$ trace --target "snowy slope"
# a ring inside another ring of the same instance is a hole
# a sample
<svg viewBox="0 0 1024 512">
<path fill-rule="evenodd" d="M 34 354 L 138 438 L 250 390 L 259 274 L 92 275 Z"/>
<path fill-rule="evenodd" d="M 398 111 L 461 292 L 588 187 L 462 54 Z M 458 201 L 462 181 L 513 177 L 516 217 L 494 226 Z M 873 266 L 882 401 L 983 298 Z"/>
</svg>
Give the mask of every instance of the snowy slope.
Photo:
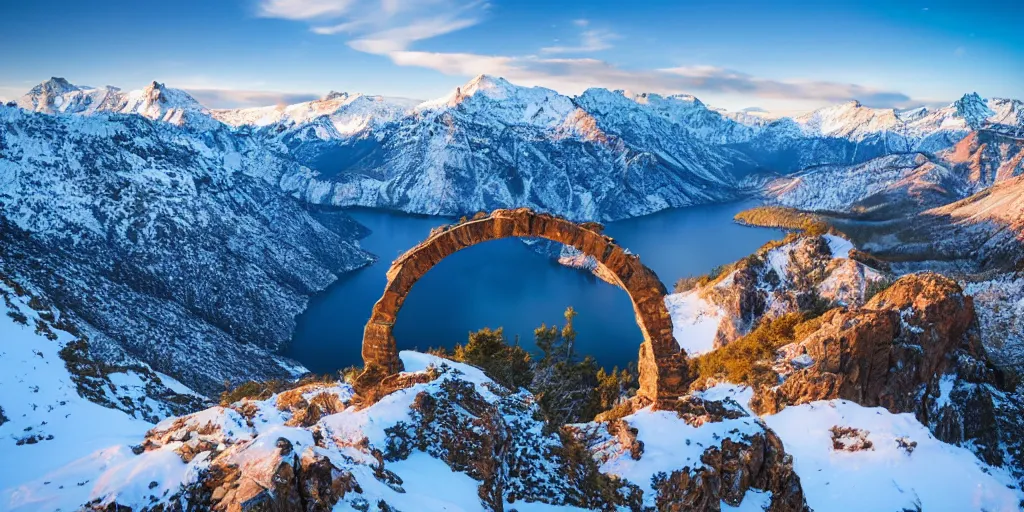
<svg viewBox="0 0 1024 512">
<path fill-rule="evenodd" d="M 1024 173 L 1024 141 L 988 130 L 970 132 L 951 146 L 933 154 L 913 153 L 883 156 L 855 165 L 825 165 L 769 181 L 765 188 L 766 196 L 780 204 L 806 210 L 869 214 L 889 216 L 946 204 L 982 191 L 986 188 Z"/>
<path fill-rule="evenodd" d="M 0 510 L 8 510 L 12 503 L 26 500 L 33 503 L 29 510 L 53 510 L 54 502 L 36 500 L 38 496 L 20 484 L 38 479 L 69 462 L 111 445 L 132 442 L 153 426 L 149 420 L 160 419 L 183 409 L 156 397 L 170 398 L 174 396 L 154 373 L 143 367 L 133 370 L 88 366 L 95 377 L 73 376 L 60 352 L 80 340 L 75 334 L 54 327 L 54 311 L 34 309 L 28 296 L 20 296 L 5 285 L 0 285 L 0 355 L 0 457 L 5 463 L 0 471 Z M 108 406 L 100 405 L 81 396 L 80 389 L 89 389 L 108 402 Z M 97 475 L 85 475 L 80 481 L 92 480 Z M 65 488 L 70 492 L 81 487 L 73 484 Z M 177 385 L 181 392 L 191 392 Z M 177 403 L 188 403 L 174 398 Z"/>
<path fill-rule="evenodd" d="M 833 400 L 788 407 L 775 415 L 766 416 L 764 420 L 780 437 L 794 459 L 794 466 L 801 478 L 809 506 L 817 512 L 914 510 L 935 511 L 1017 511 L 1022 497 L 1013 478 L 1003 470 L 984 465 L 970 450 L 938 441 L 912 414 L 893 414 L 882 408 L 869 408 L 844 400 Z M 857 451 L 845 451 L 834 447 L 831 429 L 836 426 L 856 428 L 864 432 L 872 447 Z M 901 447 L 899 441 L 916 443 L 911 451 Z"/>
<path fill-rule="evenodd" d="M 31 283 L 59 307 L 95 326 L 103 335 L 93 341 L 112 362 L 126 356 L 139 359 L 205 393 L 218 393 L 226 380 L 290 375 L 299 370 L 295 363 L 270 355 L 291 337 L 295 315 L 304 308 L 308 296 L 335 281 L 340 274 L 368 263 L 372 257 L 355 246 L 361 230 L 343 213 L 311 215 L 298 201 L 282 194 L 275 179 L 299 165 L 220 125 L 216 131 L 153 121 L 140 116 L 103 113 L 87 116 L 46 115 L 0 106 L 0 237 L 4 250 L 1 270 L 24 283 Z"/>
<path fill-rule="evenodd" d="M 490 488 L 470 460 L 487 461 L 490 436 L 502 436 L 507 448 L 500 456 L 505 468 L 502 499 L 506 508 L 528 511 L 570 511 L 609 509 L 597 503 L 587 507 L 572 474 L 580 468 L 559 456 L 559 435 L 543 433 L 528 396 L 499 388 L 476 368 L 418 353 L 401 352 L 412 384 L 365 408 L 350 407 L 353 391 L 346 383 L 315 382 L 261 401 L 248 400 L 162 421 L 146 433 L 147 424 L 125 423 L 122 431 L 89 443 L 37 473 L 6 475 L 16 486 L 0 494 L 0 505 L 9 510 L 72 509 L 88 501 L 101 506 L 180 506 L 193 499 L 230 503 L 288 500 L 299 489 L 313 490 L 335 510 L 361 510 L 380 501 L 400 510 L 449 511 L 489 510 Z M 836 399 L 791 407 L 760 419 L 742 410 L 752 394 L 748 388 L 719 385 L 693 395 L 678 412 L 642 409 L 613 422 L 569 425 L 602 474 L 614 477 L 633 504 L 651 507 L 677 495 L 700 501 L 715 485 L 722 485 L 721 510 L 764 510 L 773 504 L 774 492 L 749 486 L 758 473 L 735 479 L 743 470 L 770 471 L 773 478 L 785 478 L 786 465 L 758 467 L 758 456 L 786 462 L 777 452 L 743 451 L 772 445 L 765 423 L 779 436 L 797 474 L 798 497 L 816 511 L 845 510 L 884 511 L 911 509 L 1003 512 L 1015 510 L 1021 497 L 1011 477 L 982 463 L 970 451 L 937 441 L 911 414 L 898 415 Z M 302 416 L 311 402 L 329 409 L 307 422 Z M 712 478 L 708 486 L 672 487 L 689 479 Z M 835 445 L 832 427 L 855 428 Z M 429 427 L 416 427 L 427 409 L 434 415 Z M 794 491 L 780 480 L 774 490 Z M 742 486 L 736 490 L 717 478 Z M 864 450 L 846 450 L 859 442 Z M 487 426 L 498 420 L 501 430 Z M 221 468 L 237 468 L 234 476 Z M 341 487 L 343 496 L 328 490 Z"/>
</svg>

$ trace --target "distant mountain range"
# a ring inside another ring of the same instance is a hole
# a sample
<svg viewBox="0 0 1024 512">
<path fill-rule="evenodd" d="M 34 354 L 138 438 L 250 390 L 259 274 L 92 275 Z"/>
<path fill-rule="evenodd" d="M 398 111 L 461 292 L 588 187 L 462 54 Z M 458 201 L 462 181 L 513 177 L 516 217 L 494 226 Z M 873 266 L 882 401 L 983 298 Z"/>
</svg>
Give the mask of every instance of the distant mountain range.
<svg viewBox="0 0 1024 512">
<path fill-rule="evenodd" d="M 711 108 L 690 95 L 664 96 L 593 88 L 573 98 L 545 88 L 516 86 L 501 78 L 480 75 L 441 99 L 424 101 L 333 92 L 319 100 L 292 105 L 222 110 L 208 110 L 186 93 L 154 82 L 140 91 L 75 86 L 58 77 L 43 83 L 15 102 L 19 107 L 37 112 L 91 115 L 105 113 L 133 114 L 189 128 L 215 129 L 221 124 L 301 164 L 278 174 L 283 189 L 314 204 L 380 207 L 420 213 L 458 215 L 499 207 L 530 206 L 579 219 L 609 220 L 642 215 L 666 208 L 732 199 L 742 194 L 744 176 L 760 172 L 790 173 L 824 165 L 850 166 L 893 154 L 936 153 L 953 147 L 971 132 L 981 130 L 1011 137 L 1024 137 L 1024 106 L 1019 100 L 984 99 L 972 92 L 944 108 L 903 110 L 868 108 L 855 101 L 821 109 L 796 118 L 768 119 L 742 112 L 732 113 Z"/>
</svg>

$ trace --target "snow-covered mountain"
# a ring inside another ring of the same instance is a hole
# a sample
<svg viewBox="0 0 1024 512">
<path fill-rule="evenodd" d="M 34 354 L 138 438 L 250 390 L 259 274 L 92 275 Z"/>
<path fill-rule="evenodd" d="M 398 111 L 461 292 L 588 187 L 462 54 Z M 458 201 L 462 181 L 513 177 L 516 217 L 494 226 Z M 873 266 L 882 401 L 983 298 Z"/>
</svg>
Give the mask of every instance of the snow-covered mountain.
<svg viewBox="0 0 1024 512">
<path fill-rule="evenodd" d="M 767 197 L 780 204 L 804 210 L 828 212 L 868 214 L 877 218 L 930 208 L 953 202 L 984 190 L 991 186 L 1024 173 L 1024 140 L 988 129 L 970 132 L 950 147 L 934 153 L 912 152 L 882 156 L 854 165 L 823 165 L 769 181 L 764 187 Z"/>
<path fill-rule="evenodd" d="M 212 114 L 215 119 L 232 126 L 263 127 L 273 125 L 279 130 L 285 128 L 293 128 L 312 123 L 322 117 L 327 117 L 330 121 L 333 131 L 316 135 L 321 138 L 340 138 L 357 134 L 365 130 L 371 130 L 401 116 L 408 110 L 419 104 L 418 100 L 336 92 L 331 92 L 322 99 L 290 105 L 283 105 L 238 109 L 225 109 L 213 110 Z"/>
<path fill-rule="evenodd" d="M 318 172 L 284 178 L 285 188 L 313 203 L 383 207 L 430 214 L 463 214 L 500 207 L 529 206 L 579 219 L 617 219 L 645 214 L 669 207 L 720 201 L 736 197 L 732 163 L 714 148 L 662 123 L 651 127 L 655 133 L 637 134 L 630 128 L 599 121 L 569 98 L 549 89 L 519 87 L 499 78 L 480 76 L 441 99 L 423 103 L 404 116 L 360 137 L 325 140 L 286 130 L 275 136 L 300 162 Z"/>
<path fill-rule="evenodd" d="M 209 111 L 187 93 L 179 89 L 169 88 L 155 81 L 142 89 L 124 92 L 115 87 L 108 86 L 100 88 L 73 85 L 63 78 L 54 77 L 34 88 L 15 102 L 19 107 L 36 112 L 51 113 L 92 114 L 100 112 L 135 114 L 154 120 L 158 120 L 177 125 L 181 125 L 187 122 L 194 122 L 208 125 Z"/>
<path fill-rule="evenodd" d="M 819 167 L 859 165 L 881 157 L 914 152 L 930 155 L 952 147 L 972 132 L 995 132 L 1017 138 L 1024 132 L 1024 110 L 1018 100 L 984 99 L 972 92 L 945 108 L 904 110 L 869 108 L 855 101 L 824 108 L 796 118 L 769 119 L 744 113 L 730 113 L 711 108 L 695 97 L 592 89 L 574 98 L 547 89 L 517 86 L 497 77 L 480 75 L 442 98 L 426 101 L 333 92 L 322 99 L 298 104 L 209 111 L 184 92 L 155 83 L 136 91 L 75 86 L 58 77 L 42 83 L 16 102 L 23 108 L 39 112 L 89 115 L 115 111 L 208 130 L 225 123 L 239 134 L 290 156 L 303 167 L 279 177 L 284 190 L 315 204 L 370 206 L 433 214 L 465 214 L 497 207 L 529 206 L 581 219 L 607 220 L 647 214 L 664 208 L 737 198 L 737 180 L 755 170 L 786 173 Z"/>
<path fill-rule="evenodd" d="M 0 260 L 3 272 L 41 294 L 67 314 L 95 328 L 91 349 L 107 361 L 142 361 L 204 393 L 216 393 L 226 380 L 291 376 L 304 370 L 297 365 L 272 354 L 291 338 L 295 315 L 304 309 L 308 296 L 336 280 L 338 276 L 373 260 L 354 243 L 363 229 L 343 213 L 309 212 L 301 202 L 282 193 L 277 182 L 280 175 L 297 172 L 298 164 L 217 122 L 210 129 L 151 120 L 144 116 L 98 112 L 89 116 L 49 115 L 0 106 Z M 139 113 L 151 112 L 142 98 L 133 106 Z"/>
<path fill-rule="evenodd" d="M 39 268 L 9 258 L 10 264 L 73 313 L 90 319 L 110 338 L 95 343 L 119 357 L 140 357 L 163 370 L 188 372 L 202 337 L 215 340 L 225 367 L 180 378 L 203 391 L 214 390 L 224 378 L 291 374 L 290 364 L 264 355 L 280 346 L 308 295 L 370 258 L 351 244 L 360 230 L 342 214 L 308 213 L 302 204 L 381 207 L 424 213 L 463 214 L 500 207 L 529 206 L 579 219 L 615 219 L 646 214 L 665 208 L 734 199 L 749 191 L 740 177 L 758 168 L 803 170 L 771 185 L 777 200 L 794 206 L 839 209 L 901 199 L 923 208 L 958 199 L 1021 172 L 1021 155 L 1013 131 L 1020 128 L 1020 102 L 967 96 L 947 108 L 898 112 L 848 103 L 797 118 L 743 123 L 692 98 L 591 89 L 576 98 L 482 74 L 443 98 L 425 102 L 342 93 L 291 106 L 209 111 L 184 92 L 155 82 L 138 91 L 81 87 L 56 77 L 35 87 L 12 107 L 0 107 L 0 186 L 9 252 L 46 262 Z M 142 353 L 150 344 L 128 335 L 139 331 L 167 341 L 164 355 Z M 86 298 L 97 289 L 110 291 L 111 309 L 95 308 Z M 117 314 L 142 303 L 153 312 L 144 319 Z M 942 149 L 903 154 L 902 149 L 915 144 Z M 254 309 L 273 313 L 253 317 Z"/>
</svg>

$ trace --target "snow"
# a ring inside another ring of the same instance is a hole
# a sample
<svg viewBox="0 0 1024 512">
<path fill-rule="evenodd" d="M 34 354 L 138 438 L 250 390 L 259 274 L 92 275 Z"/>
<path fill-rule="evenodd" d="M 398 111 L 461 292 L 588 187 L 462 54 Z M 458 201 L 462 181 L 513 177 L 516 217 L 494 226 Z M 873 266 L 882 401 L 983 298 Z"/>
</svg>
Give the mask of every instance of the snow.
<svg viewBox="0 0 1024 512">
<path fill-rule="evenodd" d="M 168 375 L 159 372 L 155 372 L 159 378 L 162 384 L 172 391 L 180 394 L 193 395 L 199 397 L 203 396 L 192 390 L 187 386 Z"/>
<path fill-rule="evenodd" d="M 1008 486 L 1014 485 L 1013 479 L 1002 470 L 983 465 L 970 450 L 940 442 L 911 414 L 894 414 L 882 408 L 865 407 L 843 400 L 832 400 L 788 407 L 775 415 L 767 416 L 763 419 L 781 438 L 788 453 L 794 457 L 794 467 L 799 476 L 809 506 L 817 512 L 857 510 L 866 512 L 908 509 L 963 511 L 1017 511 L 1022 495 Z M 837 425 L 866 430 L 874 449 L 853 452 L 833 451 L 830 428 Z M 911 454 L 897 446 L 896 439 L 903 437 L 918 443 Z"/>
<path fill-rule="evenodd" d="M 821 235 L 828 244 L 833 258 L 845 259 L 849 257 L 849 251 L 855 248 L 852 242 L 844 238 L 830 234 Z"/>
<path fill-rule="evenodd" d="M 365 436 L 371 445 L 383 447 L 387 437 L 385 430 L 399 422 L 408 419 L 410 406 L 417 395 L 429 386 L 435 386 L 439 383 L 435 381 L 430 383 L 421 383 L 395 392 L 384 397 L 378 402 L 367 408 L 359 410 L 349 409 L 321 420 L 326 432 L 338 441 L 355 444 Z M 401 351 L 400 354 L 406 373 L 414 373 L 426 370 L 430 366 L 439 367 L 446 365 L 461 373 L 460 378 L 476 385 L 479 392 L 485 399 L 493 402 L 499 398 L 483 384 L 492 382 L 480 369 L 427 354 L 410 351 Z"/>
<path fill-rule="evenodd" d="M 754 434 L 762 430 L 755 418 L 748 416 L 737 419 L 727 419 L 720 422 L 710 422 L 697 427 L 689 425 L 673 411 L 653 411 L 648 407 L 622 419 L 638 430 L 637 440 L 643 443 L 644 451 L 641 459 L 635 460 L 627 454 L 612 457 L 601 465 L 602 472 L 624 478 L 644 488 L 646 497 L 653 497 L 652 477 L 659 472 L 669 473 L 687 466 L 694 468 L 704 466 L 700 458 L 707 448 L 720 445 L 723 438 L 732 437 L 738 440 L 741 436 Z"/>
<path fill-rule="evenodd" d="M 772 495 L 769 491 L 755 489 L 748 490 L 741 503 L 737 506 L 732 506 L 723 501 L 721 505 L 722 512 L 761 512 L 768 509 L 771 503 Z"/>
<path fill-rule="evenodd" d="M 81 468 L 76 468 L 74 464 L 65 469 L 83 469 L 82 478 L 96 478 L 95 485 L 85 487 L 90 489 L 88 498 L 82 502 L 103 498 L 103 503 L 110 503 L 116 500 L 125 503 L 145 503 L 149 496 L 169 495 L 179 490 L 180 486 L 195 481 L 198 474 L 207 464 L 207 454 L 201 454 L 186 465 L 175 452 L 168 450 L 147 451 L 136 457 L 128 447 L 121 445 L 102 452 L 111 455 L 104 465 L 94 466 L 88 462 L 96 459 L 83 459 Z M 54 476 L 54 482 L 68 482 L 74 480 L 69 474 L 61 472 Z"/>
<path fill-rule="evenodd" d="M 719 307 L 701 298 L 697 290 L 693 290 L 677 294 L 671 294 L 665 297 L 665 304 L 673 323 L 673 336 L 687 355 L 691 357 L 714 350 L 715 346 L 715 341 L 720 323 L 725 316 L 724 311 Z"/>
<path fill-rule="evenodd" d="M 72 484 L 61 489 L 42 486 L 41 482 L 55 480 L 65 473 L 62 466 L 107 447 L 137 442 L 152 425 L 118 410 L 106 408 L 82 398 L 58 353 L 63 345 L 73 338 L 68 334 L 57 330 L 58 340 L 51 341 L 35 333 L 33 328 L 16 323 L 7 313 L 11 310 L 0 300 L 0 406 L 9 420 L 0 426 L 0 460 L 5 461 L 0 468 L 0 510 L 76 509 L 82 502 L 82 491 L 91 488 Z M 12 303 L 33 323 L 38 316 L 26 303 L 12 294 Z M 82 466 L 77 466 L 78 482 L 89 482 L 87 475 L 96 475 Z M 17 445 L 17 441 L 31 435 L 43 436 L 34 444 Z M 135 384 L 136 378 L 121 373 L 116 379 L 122 384 Z M 119 452 L 101 452 L 100 460 L 115 460 Z"/>
<path fill-rule="evenodd" d="M 774 271 L 779 278 L 781 283 L 786 283 L 788 274 L 788 268 L 790 261 L 789 252 L 792 248 L 794 244 L 788 244 L 783 246 L 772 249 L 766 254 L 766 259 L 770 269 Z"/>
<path fill-rule="evenodd" d="M 952 374 L 946 374 L 941 377 L 939 381 L 939 396 L 936 400 L 934 406 L 935 410 L 940 410 L 949 403 L 950 396 L 956 384 L 956 376 Z"/>
</svg>

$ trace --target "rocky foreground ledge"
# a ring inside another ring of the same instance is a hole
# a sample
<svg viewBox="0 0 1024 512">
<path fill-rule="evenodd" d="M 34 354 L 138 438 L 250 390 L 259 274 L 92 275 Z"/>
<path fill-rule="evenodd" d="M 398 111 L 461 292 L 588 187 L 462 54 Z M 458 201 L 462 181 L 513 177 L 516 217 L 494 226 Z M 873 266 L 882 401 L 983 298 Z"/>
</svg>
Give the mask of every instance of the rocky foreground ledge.
<svg viewBox="0 0 1024 512">
<path fill-rule="evenodd" d="M 401 352 L 405 370 L 372 395 L 360 395 L 344 381 L 307 382 L 265 399 L 246 399 L 153 424 L 116 421 L 116 413 L 66 393 L 55 395 L 54 415 L 39 423 L 40 412 L 6 406 L 0 417 L 0 436 L 22 432 L 48 434 L 12 448 L 0 443 L 1 455 L 17 454 L 27 475 L 12 489 L 0 489 L 0 508 L 14 510 L 290 510 L 395 511 L 696 510 L 755 511 L 925 510 L 1008 511 L 1021 508 L 1020 398 L 984 357 L 971 299 L 952 281 L 932 273 L 904 277 L 862 303 L 835 308 L 809 321 L 801 336 L 762 363 L 778 370 L 778 384 L 749 387 L 703 381 L 677 400 L 606 415 L 605 420 L 553 427 L 538 419 L 536 396 L 500 386 L 475 367 L 416 352 Z M 6 316 L 0 316 L 0 326 L 19 352 L 7 351 L 4 358 L 43 363 L 54 357 L 52 342 Z M 64 389 L 74 380 L 53 369 L 46 379 L 31 381 L 38 369 L 18 377 L 48 396 L 55 381 Z M 57 449 L 81 455 L 61 455 L 71 462 L 42 473 L 31 454 L 57 454 Z M 102 422 L 81 422 L 97 416 L 96 409 L 108 412 Z M 6 391 L 12 384 L 0 379 L 0 399 Z M 120 388 L 121 377 L 111 379 L 111 389 Z M 40 315 L 21 307 L 32 322 Z"/>
<path fill-rule="evenodd" d="M 407 386 L 362 409 L 351 387 L 343 383 L 311 383 L 261 401 L 247 400 L 160 422 L 135 446 L 117 447 L 82 462 L 76 473 L 90 465 L 97 475 L 88 508 L 96 510 L 497 510 L 718 510 L 751 502 L 775 511 L 807 510 L 800 482 L 778 436 L 732 398 L 695 394 L 678 402 L 676 411 L 643 410 L 612 422 L 568 425 L 554 432 L 534 417 L 537 410 L 531 395 L 502 388 L 474 367 L 415 352 L 402 352 Z"/>
</svg>

